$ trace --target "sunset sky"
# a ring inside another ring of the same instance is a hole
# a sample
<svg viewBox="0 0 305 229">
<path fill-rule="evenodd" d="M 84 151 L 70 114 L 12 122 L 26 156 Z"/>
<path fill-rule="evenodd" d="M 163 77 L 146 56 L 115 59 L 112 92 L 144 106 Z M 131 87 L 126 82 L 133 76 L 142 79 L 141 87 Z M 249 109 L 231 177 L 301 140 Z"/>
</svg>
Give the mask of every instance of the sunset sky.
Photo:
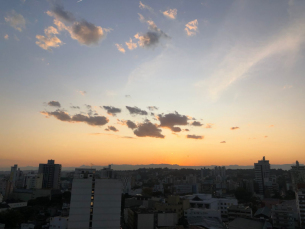
<svg viewBox="0 0 305 229">
<path fill-rule="evenodd" d="M 161 163 L 185 165 L 251 165 L 264 156 L 273 164 L 289 164 L 295 162 L 305 163 L 305 120 L 305 1 L 295 0 L 197 0 L 111 1 L 89 0 L 50 1 L 44 0 L 9 0 L 0 2 L 0 169 L 17 164 L 21 166 L 37 166 L 51 158 L 64 166 L 123 164 L 157 164 Z"/>
</svg>

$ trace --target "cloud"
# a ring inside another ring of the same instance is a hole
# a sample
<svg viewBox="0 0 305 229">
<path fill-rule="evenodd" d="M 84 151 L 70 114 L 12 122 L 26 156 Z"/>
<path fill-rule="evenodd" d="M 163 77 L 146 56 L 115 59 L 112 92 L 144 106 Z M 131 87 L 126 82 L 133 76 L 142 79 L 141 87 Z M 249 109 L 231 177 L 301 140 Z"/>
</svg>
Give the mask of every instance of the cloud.
<svg viewBox="0 0 305 229">
<path fill-rule="evenodd" d="M 83 20 L 79 22 L 74 22 L 74 23 L 69 31 L 71 38 L 76 40 L 81 44 L 87 45 L 98 44 L 98 43 L 105 35 L 101 26 L 96 26 L 92 23 Z"/>
<path fill-rule="evenodd" d="M 264 136 L 264 138 L 267 138 L 269 136 Z"/>
<path fill-rule="evenodd" d="M 57 101 L 52 101 L 48 102 L 48 105 L 51 106 L 57 107 L 61 107 L 60 103 Z"/>
<path fill-rule="evenodd" d="M 176 19 L 177 13 L 177 9 L 170 9 L 168 10 L 163 12 L 163 15 L 171 19 Z"/>
<path fill-rule="evenodd" d="M 270 125 L 269 127 L 274 127 L 274 125 Z"/>
<path fill-rule="evenodd" d="M 71 12 L 64 10 L 64 7 L 60 5 L 55 5 L 53 9 L 51 11 L 47 11 L 47 14 L 50 16 L 52 16 L 61 21 L 68 22 L 68 23 L 72 23 L 76 20 L 74 16 Z"/>
<path fill-rule="evenodd" d="M 135 123 L 130 120 L 121 120 L 117 119 L 118 123 L 122 125 L 126 125 L 128 128 L 133 129 L 137 128 L 137 125 Z"/>
<path fill-rule="evenodd" d="M 122 45 L 118 44 L 115 44 L 118 50 L 119 51 L 123 53 L 125 53 L 126 52 Z"/>
<path fill-rule="evenodd" d="M 290 85 L 286 85 L 282 88 L 285 89 L 290 89 L 294 86 Z"/>
<path fill-rule="evenodd" d="M 139 4 L 139 8 L 142 9 L 146 9 L 150 11 L 152 14 L 154 12 L 152 8 L 150 6 L 146 5 L 144 5 L 140 0 Z"/>
<path fill-rule="evenodd" d="M 158 107 L 154 106 L 148 106 L 148 109 L 151 111 L 158 110 Z"/>
<path fill-rule="evenodd" d="M 187 135 L 187 138 L 196 139 L 203 139 L 204 137 L 205 136 L 193 135 Z"/>
<path fill-rule="evenodd" d="M 226 143 L 226 141 L 222 141 L 219 143 Z"/>
<path fill-rule="evenodd" d="M 85 91 L 76 91 L 78 92 L 82 95 L 84 96 L 87 92 Z"/>
<path fill-rule="evenodd" d="M 187 122 L 188 119 L 187 116 L 183 115 L 181 115 L 177 112 L 173 113 L 171 113 L 163 115 L 164 114 L 159 114 L 157 117 L 160 122 L 160 127 L 168 128 L 175 132 L 180 132 L 181 130 L 181 128 L 177 127 L 173 127 L 176 125 L 185 125 L 189 124 Z"/>
<path fill-rule="evenodd" d="M 80 109 L 80 107 L 78 106 L 70 106 L 70 108 L 75 109 Z"/>
<path fill-rule="evenodd" d="M 139 21 L 141 22 L 145 22 L 146 21 L 144 16 L 142 14 L 138 13 L 139 17 Z"/>
<path fill-rule="evenodd" d="M 144 115 L 148 115 L 147 111 L 143 110 L 139 109 L 141 108 L 136 107 L 132 107 L 126 106 L 126 107 L 130 113 L 131 114 Z"/>
<path fill-rule="evenodd" d="M 125 43 L 129 50 L 133 50 L 133 49 L 137 48 L 137 43 L 133 43 L 131 37 L 129 41 L 130 42 L 125 42 Z"/>
<path fill-rule="evenodd" d="M 5 18 L 5 21 L 11 25 L 9 26 L 11 26 L 15 29 L 21 32 L 22 32 L 22 29 L 24 29 L 26 24 L 26 22 L 24 18 L 21 14 L 17 14 L 13 9 L 10 13 L 9 12 Z"/>
<path fill-rule="evenodd" d="M 71 118 L 68 113 L 65 112 L 60 110 L 55 110 L 57 111 L 51 112 L 44 111 L 40 112 L 40 113 L 47 116 L 47 117 L 52 116 L 59 120 L 64 121 L 70 122 L 71 120 Z"/>
<path fill-rule="evenodd" d="M 9 37 L 9 36 L 7 33 L 4 37 L 7 41 Z"/>
<path fill-rule="evenodd" d="M 183 129 L 183 131 L 189 131 L 189 129 Z"/>
<path fill-rule="evenodd" d="M 61 121 L 69 122 L 73 123 L 74 122 L 83 122 L 89 125 L 94 126 L 100 126 L 104 125 L 110 121 L 106 118 L 108 117 L 100 116 L 87 116 L 82 114 L 78 114 L 71 116 L 67 113 L 65 111 L 59 110 L 55 110 L 57 111 L 51 112 L 44 111 L 40 112 L 40 113 L 47 116 L 48 117 L 52 116 Z"/>
<path fill-rule="evenodd" d="M 292 23 L 287 26 L 281 26 L 282 30 L 278 33 L 274 33 L 270 38 L 264 39 L 260 36 L 261 42 L 254 42 L 252 45 L 239 42 L 237 45 L 230 44 L 230 49 L 224 54 L 222 50 L 217 54 L 217 50 L 213 50 L 216 55 L 221 55 L 223 59 L 217 60 L 217 65 L 213 66 L 213 70 L 208 78 L 197 83 L 196 86 L 201 88 L 201 90 L 207 91 L 213 99 L 217 99 L 221 93 L 231 86 L 237 81 L 244 77 L 255 67 L 261 63 L 265 63 L 264 60 L 268 60 L 273 57 L 282 58 L 278 63 L 282 63 L 282 59 L 287 60 L 292 56 L 293 58 L 301 49 L 302 51 L 305 40 L 305 30 L 304 25 L 305 19 L 302 17 L 295 20 L 291 20 Z M 224 50 L 221 46 L 219 49 Z M 241 31 L 239 27 L 237 31 Z"/>
<path fill-rule="evenodd" d="M 60 31 L 64 30 L 68 31 L 72 39 L 73 39 L 77 40 L 80 44 L 87 45 L 94 45 L 98 44 L 100 40 L 102 40 L 105 36 L 106 32 L 110 32 L 110 29 L 103 29 L 102 27 L 94 25 L 94 24 L 87 21 L 83 19 L 79 21 L 77 20 L 71 12 L 65 10 L 62 6 L 56 5 L 51 11 L 47 11 L 47 15 L 54 17 L 54 23 L 58 28 Z M 71 26 L 67 26 L 65 23 L 71 24 Z"/>
<path fill-rule="evenodd" d="M 190 124 L 193 126 L 202 126 L 203 124 L 202 123 L 198 121 L 195 121 Z"/>
<path fill-rule="evenodd" d="M 84 122 L 88 124 L 89 125 L 96 126 L 100 126 L 104 125 L 109 122 L 108 118 L 104 116 L 97 116 L 91 117 L 93 116 L 86 116 L 81 114 L 77 114 L 73 116 L 72 115 L 71 121 L 80 122 Z"/>
<path fill-rule="evenodd" d="M 229 128 L 232 130 L 241 129 L 239 127 L 233 127 Z"/>
<path fill-rule="evenodd" d="M 207 124 L 206 124 L 205 128 L 212 128 L 212 124 L 213 126 L 214 124 L 209 123 Z"/>
<path fill-rule="evenodd" d="M 134 137 L 128 136 L 124 136 L 120 138 L 132 139 L 136 139 Z"/>
<path fill-rule="evenodd" d="M 198 28 L 198 20 L 196 19 L 194 20 L 189 22 L 185 25 L 185 27 L 186 25 L 185 30 L 188 36 L 191 36 L 196 35 Z"/>
<path fill-rule="evenodd" d="M 108 128 L 104 130 L 108 131 L 112 131 L 116 132 L 120 131 L 115 128 L 117 127 L 112 126 L 108 126 Z"/>
<path fill-rule="evenodd" d="M 126 98 L 131 98 L 131 95 L 125 95 Z"/>
<path fill-rule="evenodd" d="M 110 106 L 103 106 L 103 107 L 107 112 L 107 114 L 114 116 L 116 116 L 117 113 L 121 113 L 121 109 Z"/>
<path fill-rule="evenodd" d="M 149 31 L 143 35 L 142 35 L 138 33 L 134 36 L 138 41 L 138 45 L 143 48 L 146 47 L 146 48 L 155 46 L 160 42 L 160 38 L 169 38 L 169 36 L 157 27 L 155 23 L 151 20 L 147 20 L 149 21 L 146 21 L 149 26 L 148 29 L 151 31 Z"/>
<path fill-rule="evenodd" d="M 150 121 L 139 124 L 137 128 L 134 132 L 135 135 L 139 137 L 149 137 L 160 138 L 164 138 L 165 136 L 161 134 L 162 130 L 157 128 L 157 125 L 150 123 L 152 122 L 148 122 Z"/>
<path fill-rule="evenodd" d="M 55 48 L 58 47 L 63 44 L 62 41 L 54 34 L 58 34 L 58 33 L 57 29 L 52 26 L 50 26 L 44 30 L 44 32 L 46 36 L 40 35 L 36 35 L 36 38 L 39 40 L 35 43 L 40 47 L 45 50 L 52 51 L 51 47 Z"/>
</svg>

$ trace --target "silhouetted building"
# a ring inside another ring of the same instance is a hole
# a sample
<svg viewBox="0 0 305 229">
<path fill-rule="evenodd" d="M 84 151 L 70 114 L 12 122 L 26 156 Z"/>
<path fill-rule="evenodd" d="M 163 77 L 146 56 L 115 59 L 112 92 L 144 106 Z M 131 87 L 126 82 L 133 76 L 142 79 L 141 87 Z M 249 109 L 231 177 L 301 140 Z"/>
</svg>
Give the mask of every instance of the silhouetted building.
<svg viewBox="0 0 305 229">
<path fill-rule="evenodd" d="M 60 187 L 61 166 L 62 165 L 58 164 L 53 163 L 56 161 L 52 160 L 48 160 L 48 163 L 46 164 L 39 164 L 38 174 L 43 174 L 42 188 L 45 189 L 59 189 Z"/>
<path fill-rule="evenodd" d="M 258 193 L 263 195 L 265 192 L 265 187 L 264 183 L 265 179 L 269 179 L 270 175 L 270 167 L 269 160 L 265 160 L 265 156 L 264 155 L 263 160 L 259 160 L 257 164 L 256 162 L 254 165 L 255 173 L 255 180 L 258 185 Z"/>
</svg>

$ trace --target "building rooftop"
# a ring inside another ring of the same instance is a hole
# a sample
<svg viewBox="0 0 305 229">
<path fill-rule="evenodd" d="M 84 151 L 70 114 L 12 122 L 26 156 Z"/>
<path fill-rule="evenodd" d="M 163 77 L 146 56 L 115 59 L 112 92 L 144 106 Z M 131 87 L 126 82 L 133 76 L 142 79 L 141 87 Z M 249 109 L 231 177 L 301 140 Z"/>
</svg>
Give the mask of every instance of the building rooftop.
<svg viewBox="0 0 305 229">
<path fill-rule="evenodd" d="M 229 229 L 233 228 L 236 229 L 263 229 L 265 223 L 263 221 L 259 221 L 250 219 L 242 218 L 237 218 L 235 219 L 229 223 Z"/>
<path fill-rule="evenodd" d="M 254 217 L 255 217 L 262 214 L 263 215 L 267 216 L 265 217 L 270 217 L 271 215 L 271 209 L 267 207 L 262 207 L 264 208 L 260 208 L 255 212 Z"/>
</svg>

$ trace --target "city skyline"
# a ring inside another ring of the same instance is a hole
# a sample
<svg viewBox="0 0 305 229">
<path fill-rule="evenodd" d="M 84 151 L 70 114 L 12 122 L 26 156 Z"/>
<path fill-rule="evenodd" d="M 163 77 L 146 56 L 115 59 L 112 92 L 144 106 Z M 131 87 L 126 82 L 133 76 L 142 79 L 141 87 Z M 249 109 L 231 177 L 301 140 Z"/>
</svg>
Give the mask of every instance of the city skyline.
<svg viewBox="0 0 305 229">
<path fill-rule="evenodd" d="M 90 1 L 15 1 L 2 2 L 0 24 L 1 29 L 0 96 L 0 107 L 2 111 L 0 122 L 0 168 L 9 167 L 14 164 L 21 166 L 35 166 L 52 158 L 65 167 L 76 167 L 80 165 L 138 164 L 178 164 L 182 166 L 233 165 L 252 165 L 264 156 L 273 164 L 293 164 L 296 160 L 305 164 L 303 115 L 305 110 L 304 95 L 305 83 L 303 75 L 305 71 L 304 58 L 305 29 L 304 2 L 291 0 L 274 2 L 238 0 L 223 2 L 207 0 L 189 3 L 185 1 L 134 1 L 121 3 Z"/>
</svg>

